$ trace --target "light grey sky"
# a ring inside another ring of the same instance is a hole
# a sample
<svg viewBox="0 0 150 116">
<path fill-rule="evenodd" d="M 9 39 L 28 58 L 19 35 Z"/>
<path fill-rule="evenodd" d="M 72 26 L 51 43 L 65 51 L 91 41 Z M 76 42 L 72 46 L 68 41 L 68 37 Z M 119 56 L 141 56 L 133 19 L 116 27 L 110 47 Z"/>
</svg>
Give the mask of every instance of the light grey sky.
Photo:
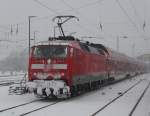
<svg viewBox="0 0 150 116">
<path fill-rule="evenodd" d="M 107 46 L 116 50 L 116 41 L 117 35 L 120 39 L 119 43 L 119 51 L 131 56 L 133 56 L 132 48 L 134 48 L 134 56 L 140 55 L 144 53 L 149 53 L 150 49 L 149 45 L 150 41 L 150 36 L 149 32 L 150 26 L 150 16 L 148 12 L 150 9 L 150 0 L 0 0 L 0 40 L 7 40 L 0 42 L 0 52 L 1 56 L 3 56 L 11 51 L 19 51 L 28 47 L 28 16 L 38 16 L 32 20 L 31 25 L 31 37 L 33 38 L 34 31 L 36 31 L 36 41 L 47 40 L 48 36 L 53 36 L 53 28 L 55 24 L 52 20 L 53 17 L 59 15 L 74 15 L 78 17 L 81 21 L 72 20 L 64 25 L 65 32 L 69 34 L 69 33 L 76 32 L 74 36 L 78 37 L 85 36 L 93 36 L 98 38 L 96 39 L 87 39 L 93 42 L 97 42 L 102 43 Z M 122 36 L 128 36 L 128 39 L 123 39 Z M 18 23 L 18 32 L 16 35 L 17 25 Z M 100 22 L 102 25 L 102 31 L 100 28 Z M 143 28 L 145 24 L 144 31 Z M 10 33 L 12 29 L 12 34 Z"/>
</svg>

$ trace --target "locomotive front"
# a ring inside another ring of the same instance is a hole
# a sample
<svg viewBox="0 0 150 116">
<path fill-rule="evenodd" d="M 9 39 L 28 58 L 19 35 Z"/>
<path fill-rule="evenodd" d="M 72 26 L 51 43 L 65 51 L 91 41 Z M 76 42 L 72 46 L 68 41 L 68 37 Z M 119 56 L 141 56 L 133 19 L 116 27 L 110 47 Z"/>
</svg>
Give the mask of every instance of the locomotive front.
<svg viewBox="0 0 150 116">
<path fill-rule="evenodd" d="M 31 52 L 29 60 L 29 81 L 30 81 L 27 86 L 29 91 L 34 93 L 39 96 L 49 97 L 54 96 L 58 98 L 65 98 L 70 96 L 69 80 L 70 77 L 68 68 L 69 66 L 69 47 L 68 43 L 57 42 L 55 41 L 53 42 L 48 42 L 47 44 L 43 44 L 43 43 L 39 45 L 33 46 Z"/>
</svg>

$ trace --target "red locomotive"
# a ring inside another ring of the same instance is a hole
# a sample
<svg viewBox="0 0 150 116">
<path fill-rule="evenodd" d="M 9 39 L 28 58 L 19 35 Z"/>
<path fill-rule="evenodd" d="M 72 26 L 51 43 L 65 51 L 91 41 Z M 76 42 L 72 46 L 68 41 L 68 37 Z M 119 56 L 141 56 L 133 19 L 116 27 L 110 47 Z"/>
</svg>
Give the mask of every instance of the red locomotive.
<svg viewBox="0 0 150 116">
<path fill-rule="evenodd" d="M 136 60 L 123 54 L 114 51 L 108 48 L 101 44 L 97 44 L 86 42 L 82 42 L 70 36 L 65 36 L 61 25 L 70 19 L 76 17 L 72 16 L 57 16 L 58 20 L 58 26 L 63 36 L 56 37 L 52 38 L 48 41 L 40 43 L 32 47 L 29 59 L 29 63 L 28 76 L 29 77 L 28 90 L 33 91 L 37 95 L 43 96 L 47 97 L 54 96 L 58 98 L 65 98 L 76 95 L 80 92 L 85 91 L 96 88 L 100 85 L 116 80 L 123 79 L 130 76 L 145 72 L 145 66 L 143 63 Z M 62 18 L 67 18 L 66 20 L 62 21 Z"/>
<path fill-rule="evenodd" d="M 140 62 L 132 58 L 128 57 L 123 54 L 118 53 L 100 44 L 86 43 L 76 40 L 75 41 L 73 37 L 69 37 L 65 36 L 67 37 L 62 37 L 54 38 L 55 40 L 48 41 L 39 43 L 38 45 L 33 46 L 31 50 L 31 54 L 29 60 L 29 77 L 30 85 L 28 86 L 30 90 L 33 90 L 35 94 L 43 96 L 55 96 L 59 98 L 65 98 L 78 93 L 78 92 L 88 90 L 97 87 L 97 86 L 106 82 L 125 78 L 137 74 L 145 72 L 145 66 Z"/>
</svg>

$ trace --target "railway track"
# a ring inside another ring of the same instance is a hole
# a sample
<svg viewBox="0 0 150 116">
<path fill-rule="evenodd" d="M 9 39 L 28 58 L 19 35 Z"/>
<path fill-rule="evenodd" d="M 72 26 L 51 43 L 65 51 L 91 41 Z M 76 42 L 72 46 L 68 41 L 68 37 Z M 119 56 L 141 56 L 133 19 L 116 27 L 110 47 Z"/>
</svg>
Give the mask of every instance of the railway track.
<svg viewBox="0 0 150 116">
<path fill-rule="evenodd" d="M 0 110 L 0 113 L 3 112 L 13 109 L 23 106 L 30 104 L 34 102 L 41 101 L 39 100 L 35 100 L 25 103 L 14 106 Z"/>
<path fill-rule="evenodd" d="M 62 101 L 56 101 L 49 103 L 51 101 L 47 101 L 49 102 L 45 104 L 47 105 L 44 104 L 43 106 L 42 103 L 43 103 L 45 99 L 41 99 L 39 100 L 35 100 L 25 103 L 11 107 L 4 109 L 0 110 L 0 112 L 3 116 L 4 113 L 4 116 L 6 112 L 6 115 L 9 111 L 11 116 L 11 112 L 14 112 L 18 110 L 18 111 L 22 111 L 17 109 L 21 108 L 24 109 L 28 108 L 30 110 L 26 111 L 22 112 L 24 113 L 19 113 L 15 115 L 24 116 L 32 113 L 43 109 L 54 105 Z M 38 103 L 40 104 L 39 107 L 33 104 Z M 32 105 L 33 107 L 37 107 L 35 108 L 34 109 L 29 106 Z"/>
<path fill-rule="evenodd" d="M 19 83 L 25 78 L 26 74 L 21 74 L 17 75 L 6 75 L 2 76 L 1 74 L 0 79 L 0 87 L 4 86 L 8 86 L 16 83 Z M 22 76 L 20 77 L 15 77 L 11 78 L 13 76 Z M 7 78 L 8 76 L 9 78 Z"/>
<path fill-rule="evenodd" d="M 5 83 L 0 83 L 0 87 L 4 86 L 8 86 L 14 84 L 14 82 L 3 82 Z"/>
<path fill-rule="evenodd" d="M 16 74 L 14 75 L 0 75 L 0 79 L 2 77 L 6 77 L 17 76 L 21 76 L 25 74 Z"/>
<path fill-rule="evenodd" d="M 4 80 L 0 81 L 0 87 L 4 86 L 8 86 L 13 84 L 21 82 L 21 79 L 15 79 L 13 80 Z"/>
<path fill-rule="evenodd" d="M 146 87 L 141 95 L 134 106 L 129 114 L 129 116 L 132 116 L 134 112 L 138 106 L 140 102 L 144 96 L 150 86 L 150 81 L 149 83 Z"/>
<path fill-rule="evenodd" d="M 42 107 L 37 108 L 28 112 L 21 114 L 18 116 L 23 116 L 27 115 L 36 111 L 38 111 L 45 108 L 52 106 L 60 102 L 61 101 L 57 102 L 51 103 Z"/>
<path fill-rule="evenodd" d="M 133 95 L 129 93 L 137 93 L 133 90 L 135 90 L 140 87 L 142 87 L 142 88 L 139 92 L 139 93 L 130 107 L 129 109 L 128 107 L 128 112 L 126 112 L 128 116 L 133 116 L 132 115 L 134 112 L 139 103 L 142 99 L 144 95 L 150 86 L 150 83 L 146 82 L 143 78 L 142 80 L 135 81 L 137 82 L 133 84 L 132 82 L 130 85 L 131 86 L 127 88 L 119 94 L 118 95 L 117 97 L 113 99 L 109 102 L 110 101 L 105 102 L 106 105 L 105 106 L 101 106 L 101 108 L 99 107 L 100 109 L 93 113 L 92 116 L 98 115 L 105 113 L 105 111 L 113 106 L 114 106 L 114 104 L 118 103 L 118 98 L 119 100 L 120 101 L 125 100 L 123 99 L 130 94 L 130 96 L 132 97 Z M 25 116 L 29 114 L 29 115 L 33 115 L 35 112 L 35 114 L 40 113 L 36 111 L 38 111 L 43 112 L 46 108 L 46 110 L 53 109 L 51 106 L 52 106 L 60 102 L 61 101 L 54 100 L 56 101 L 51 100 L 53 101 L 48 101 L 44 102 L 46 101 L 42 99 L 38 100 L 36 100 L 26 103 L 15 106 L 8 108 L 0 110 L 0 115 L 3 116 L 10 115 Z M 130 115 L 129 114 L 130 110 L 132 113 L 130 113 Z M 128 97 L 128 101 L 130 98 L 130 97 Z M 145 84 L 144 86 L 142 85 Z M 136 102 L 137 99 L 137 104 Z M 63 105 L 65 104 L 61 104 Z M 66 106 L 62 106 L 64 107 Z M 132 108 L 132 112 L 131 110 Z M 122 97 L 123 96 L 125 97 Z M 119 99 L 120 98 L 122 99 Z"/>
<path fill-rule="evenodd" d="M 91 116 L 95 116 L 99 113 L 105 109 L 110 105 L 123 96 L 135 87 L 143 81 L 145 80 L 142 80 L 144 79 L 140 80 L 129 88 L 125 91 L 124 92 L 119 94 L 120 95 L 116 97 L 102 107 L 95 112 L 91 114 Z M 132 110 L 131 112 L 133 112 Z M 130 114 L 129 116 L 131 116 Z"/>
</svg>

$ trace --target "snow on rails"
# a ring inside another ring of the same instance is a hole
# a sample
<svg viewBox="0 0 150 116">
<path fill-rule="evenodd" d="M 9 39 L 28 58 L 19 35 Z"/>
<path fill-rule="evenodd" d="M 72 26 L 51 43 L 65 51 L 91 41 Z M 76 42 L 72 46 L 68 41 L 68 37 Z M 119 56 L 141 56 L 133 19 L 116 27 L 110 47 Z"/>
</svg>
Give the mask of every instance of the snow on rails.
<svg viewBox="0 0 150 116">
<path fill-rule="evenodd" d="M 136 112 L 141 102 L 145 100 L 144 98 L 146 94 L 149 90 L 149 94 L 150 94 L 150 89 L 149 89 L 150 83 L 150 79 L 147 79 L 149 74 L 137 76 L 118 83 L 106 86 L 97 91 L 92 92 L 84 94 L 80 96 L 68 99 L 68 100 L 45 99 L 39 99 L 23 102 L 25 101 L 23 97 L 22 100 L 19 101 L 24 103 L 20 103 L 18 102 L 16 106 L 14 101 L 14 104 L 13 102 L 16 96 L 12 96 L 12 102 L 12 106 L 10 103 L 10 106 L 5 108 L 0 105 L 1 108 L 0 113 L 1 116 L 10 115 L 15 116 L 13 115 L 18 115 L 22 116 L 26 115 L 30 115 L 34 116 L 34 115 L 38 116 L 44 114 L 45 116 L 52 115 L 57 115 L 59 116 L 61 111 L 61 115 L 64 115 L 69 114 L 67 115 L 75 114 L 81 116 L 85 115 L 89 115 L 106 116 L 112 114 L 125 116 L 129 115 L 130 116 L 133 115 L 139 116 Z M 22 96 L 26 98 L 26 100 L 30 98 L 27 93 L 25 96 Z M 4 99 L 3 95 L 0 99 L 2 100 Z M 5 104 L 8 103 L 6 99 Z M 81 110 L 81 108 L 83 108 L 86 110 Z M 132 112 L 134 114 L 128 115 Z M 11 96 L 8 96 L 8 98 L 11 97 Z M 101 93 L 105 92 L 105 94 Z M 21 96 L 17 97 L 21 98 Z M 3 102 L 0 103 L 3 104 Z M 120 108 L 120 110 L 117 109 Z M 101 109 L 103 110 L 98 110 Z M 96 114 L 94 113 L 97 112 Z"/>
</svg>

